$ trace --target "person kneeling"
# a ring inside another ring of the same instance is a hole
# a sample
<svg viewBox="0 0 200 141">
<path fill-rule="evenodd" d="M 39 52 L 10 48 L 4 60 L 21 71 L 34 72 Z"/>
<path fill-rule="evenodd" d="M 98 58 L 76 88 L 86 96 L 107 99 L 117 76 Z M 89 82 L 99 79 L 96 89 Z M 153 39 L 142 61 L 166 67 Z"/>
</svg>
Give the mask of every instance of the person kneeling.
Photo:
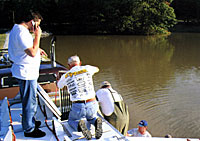
<svg viewBox="0 0 200 141">
<path fill-rule="evenodd" d="M 87 121 L 95 126 L 95 135 L 96 139 L 99 139 L 102 135 L 102 120 L 99 116 L 98 118 L 97 112 L 99 108 L 98 102 L 96 101 L 94 88 L 93 83 L 92 76 L 99 71 L 98 67 L 91 66 L 89 65 L 81 66 L 81 62 L 78 56 L 77 55 L 73 56 L 72 56 L 68 59 L 68 63 L 70 70 L 65 73 L 58 82 L 58 84 L 57 84 L 59 88 L 64 88 L 62 87 L 67 86 L 68 91 L 70 95 L 70 99 L 72 102 L 72 106 L 69 115 L 68 124 L 75 130 L 77 130 L 82 132 L 86 139 L 90 140 L 92 138 L 92 134 L 91 133 L 88 129 L 84 120 L 82 119 L 86 118 Z"/>
</svg>

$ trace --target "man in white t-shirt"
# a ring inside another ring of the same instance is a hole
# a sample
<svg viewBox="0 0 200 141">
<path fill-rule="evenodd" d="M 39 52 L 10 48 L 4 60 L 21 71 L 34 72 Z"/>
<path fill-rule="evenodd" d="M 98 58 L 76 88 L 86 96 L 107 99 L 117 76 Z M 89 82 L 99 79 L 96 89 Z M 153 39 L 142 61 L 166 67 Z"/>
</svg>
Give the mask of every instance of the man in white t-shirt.
<svg viewBox="0 0 200 141">
<path fill-rule="evenodd" d="M 146 120 L 141 120 L 138 125 L 138 128 L 134 128 L 128 131 L 127 136 L 140 137 L 153 137 L 151 135 L 147 130 L 147 128 L 148 124 Z"/>
<path fill-rule="evenodd" d="M 84 119 L 86 119 L 89 123 L 94 125 L 95 127 L 95 135 L 96 139 L 99 139 L 102 135 L 102 119 L 96 115 L 99 107 L 95 97 L 95 93 L 94 89 L 92 76 L 99 71 L 98 67 L 91 66 L 89 65 L 81 66 L 81 62 L 78 56 L 74 55 L 76 56 L 72 56 L 68 59 L 68 63 L 70 70 L 68 71 L 63 75 L 61 77 L 57 84 L 59 88 L 64 88 L 62 87 L 67 86 L 68 91 L 70 95 L 70 99 L 72 102 L 72 107 L 70 111 L 69 116 L 68 122 L 71 127 L 75 130 L 80 131 L 82 131 L 83 135 L 89 140 L 93 137 L 91 133 L 86 126 Z"/>
<path fill-rule="evenodd" d="M 42 137 L 46 135 L 45 132 L 44 132 L 39 129 L 38 129 L 41 123 L 40 121 L 36 121 L 35 116 L 34 118 L 37 108 L 36 94 L 37 88 L 37 80 L 39 75 L 40 59 L 40 55 L 42 54 L 46 55 L 46 54 L 43 50 L 39 48 L 41 33 L 42 32 L 39 25 L 42 19 L 41 15 L 39 13 L 28 11 L 30 12 L 25 12 L 24 15 L 20 15 L 21 19 L 19 24 L 15 24 L 10 32 L 9 38 L 8 49 L 9 57 L 10 59 L 13 63 L 11 68 L 12 76 L 16 78 L 19 84 L 20 88 L 20 92 L 22 103 L 22 125 L 24 132 L 24 136 L 27 137 Z M 29 32 L 33 32 L 35 36 L 33 40 L 32 34 Z"/>
<path fill-rule="evenodd" d="M 129 119 L 128 106 L 125 104 L 121 95 L 111 87 L 111 84 L 107 81 L 103 81 L 101 85 L 101 87 L 96 93 L 97 98 L 99 102 L 101 109 L 101 111 L 105 119 L 111 124 L 121 133 L 124 135 L 127 133 L 129 125 Z"/>
</svg>

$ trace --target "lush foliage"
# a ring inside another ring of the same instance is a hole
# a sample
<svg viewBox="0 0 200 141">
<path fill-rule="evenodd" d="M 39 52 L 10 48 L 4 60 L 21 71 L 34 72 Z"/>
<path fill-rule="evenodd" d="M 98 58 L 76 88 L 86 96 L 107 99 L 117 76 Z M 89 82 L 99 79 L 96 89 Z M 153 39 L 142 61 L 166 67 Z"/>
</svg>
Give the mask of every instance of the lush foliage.
<svg viewBox="0 0 200 141">
<path fill-rule="evenodd" d="M 1 28 L 7 26 L 12 27 L 12 23 L 17 22 L 18 17 L 22 16 L 26 10 L 34 9 L 39 11 L 42 15 L 44 19 L 42 23 L 43 29 L 55 33 L 63 32 L 66 34 L 151 34 L 166 33 L 170 27 L 176 24 L 176 19 L 173 8 L 168 5 L 173 1 L 171 0 L 28 0 L 14 0 L 10 1 L 4 1 L 0 2 L 0 18 L 4 20 L 0 24 Z"/>
<path fill-rule="evenodd" d="M 176 17 L 173 8 L 170 7 L 166 1 L 162 0 L 149 0 L 145 1 L 141 0 L 138 0 L 138 1 L 134 3 L 135 10 L 134 8 L 131 18 L 131 22 L 134 24 L 131 26 L 135 28 L 135 30 L 134 30 L 136 33 L 149 34 L 164 33 L 168 31 L 169 28 L 176 24 Z"/>
</svg>

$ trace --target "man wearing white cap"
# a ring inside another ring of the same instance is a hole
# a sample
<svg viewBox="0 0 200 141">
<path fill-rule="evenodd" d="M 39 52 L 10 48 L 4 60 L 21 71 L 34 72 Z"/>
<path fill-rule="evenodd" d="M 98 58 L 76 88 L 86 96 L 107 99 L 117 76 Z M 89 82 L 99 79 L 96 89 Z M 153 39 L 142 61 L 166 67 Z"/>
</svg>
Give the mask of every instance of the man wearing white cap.
<svg viewBox="0 0 200 141">
<path fill-rule="evenodd" d="M 64 88 L 62 87 L 67 86 L 68 91 L 70 95 L 70 99 L 72 102 L 72 106 L 71 110 L 69 114 L 69 119 L 68 121 L 70 126 L 76 130 L 81 131 L 86 138 L 86 139 L 91 140 L 92 136 L 91 132 L 89 131 L 87 127 L 84 119 L 86 119 L 89 123 L 94 125 L 95 127 L 95 135 L 96 139 L 99 139 L 102 135 L 102 119 L 96 115 L 99 107 L 95 97 L 95 92 L 93 84 L 92 76 L 99 71 L 98 67 L 91 66 L 89 65 L 81 66 L 81 62 L 78 56 L 74 55 L 76 56 L 72 56 L 68 59 L 68 63 L 70 70 L 65 73 L 58 82 L 58 84 L 57 84 L 59 88 Z"/>
<path fill-rule="evenodd" d="M 128 106 L 123 102 L 123 98 L 122 97 L 118 92 L 113 89 L 112 89 L 111 85 L 108 81 L 104 81 L 103 83 L 102 81 L 101 87 L 96 93 L 97 98 L 101 107 L 101 111 L 105 119 L 115 127 L 118 131 L 124 135 L 127 133 L 129 125 L 129 119 Z"/>
</svg>

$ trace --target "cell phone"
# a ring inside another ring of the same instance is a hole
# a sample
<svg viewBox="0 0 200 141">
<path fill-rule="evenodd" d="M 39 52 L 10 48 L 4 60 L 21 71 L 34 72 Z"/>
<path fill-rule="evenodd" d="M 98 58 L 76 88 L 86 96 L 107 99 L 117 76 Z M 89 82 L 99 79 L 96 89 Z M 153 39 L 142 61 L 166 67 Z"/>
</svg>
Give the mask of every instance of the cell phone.
<svg viewBox="0 0 200 141">
<path fill-rule="evenodd" d="M 33 29 L 35 32 L 36 26 L 36 22 L 35 24 L 34 20 L 32 20 Z"/>
</svg>

